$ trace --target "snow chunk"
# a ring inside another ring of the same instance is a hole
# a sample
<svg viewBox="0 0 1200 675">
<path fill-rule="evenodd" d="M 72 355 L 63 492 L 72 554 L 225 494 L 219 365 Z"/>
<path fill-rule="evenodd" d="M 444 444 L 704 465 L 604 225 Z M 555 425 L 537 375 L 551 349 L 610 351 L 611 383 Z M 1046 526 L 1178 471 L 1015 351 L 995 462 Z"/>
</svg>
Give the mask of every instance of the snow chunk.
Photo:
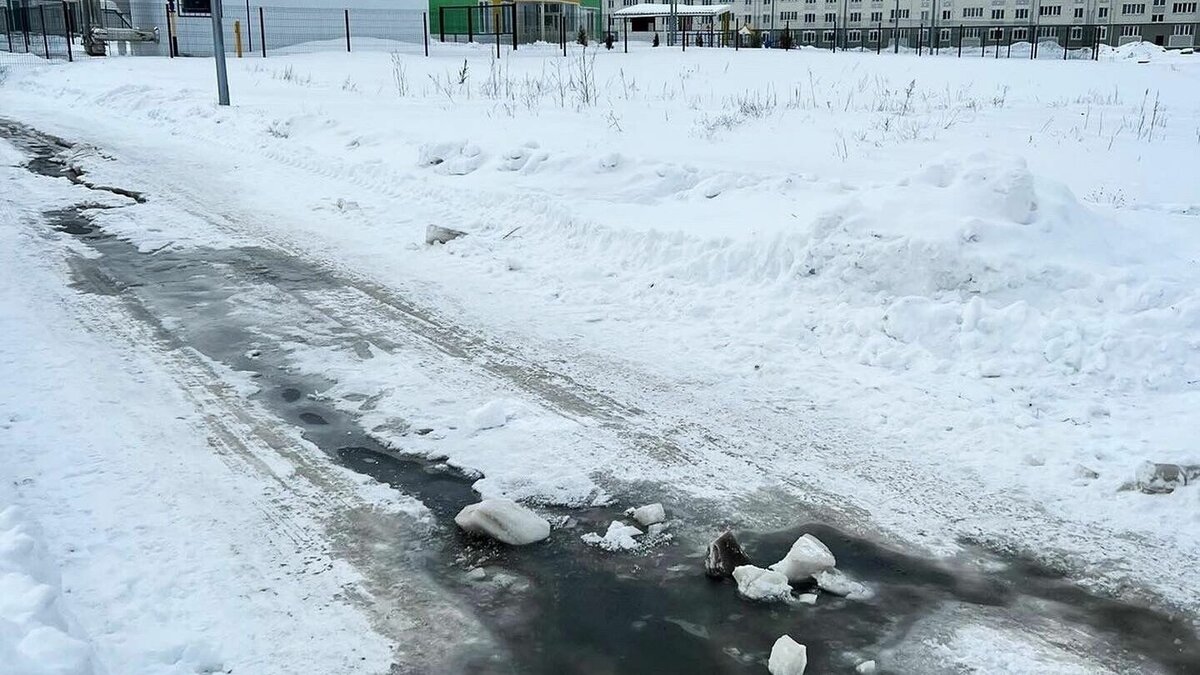
<svg viewBox="0 0 1200 675">
<path fill-rule="evenodd" d="M 455 518 L 456 524 L 466 532 L 487 535 L 508 545 L 525 545 L 546 539 L 550 533 L 550 525 L 546 520 L 527 508 L 509 499 L 494 498 L 464 507 Z"/>
<path fill-rule="evenodd" d="M 660 502 L 651 504 L 627 510 L 626 515 L 631 517 L 643 526 L 649 526 L 654 524 L 663 522 L 666 518 L 664 508 Z"/>
<path fill-rule="evenodd" d="M 746 599 L 760 601 L 770 601 L 783 600 L 791 597 L 791 588 L 785 575 L 779 572 L 760 568 L 752 565 L 743 565 L 734 569 L 732 575 L 737 583 L 739 593 Z"/>
<path fill-rule="evenodd" d="M 768 663 L 768 668 L 771 675 L 803 675 L 807 665 L 807 653 L 806 646 L 798 643 L 787 635 L 783 635 L 773 645 Z"/>
<path fill-rule="evenodd" d="M 864 600 L 873 597 L 873 591 L 866 585 L 853 580 L 838 569 L 832 568 L 817 573 L 814 577 L 819 588 L 831 594 L 846 597 L 853 600 Z"/>
<path fill-rule="evenodd" d="M 640 544 L 633 538 L 643 534 L 642 530 L 634 526 L 624 524 L 618 521 L 612 521 L 603 537 L 595 533 L 588 533 L 581 537 L 585 543 L 613 552 L 636 549 Z"/>
<path fill-rule="evenodd" d="M 856 673 L 863 675 L 871 675 L 875 673 L 877 669 L 875 660 L 867 660 L 857 665 L 855 669 Z"/>
<path fill-rule="evenodd" d="M 498 398 L 468 412 L 466 418 L 466 425 L 472 431 L 479 431 L 504 426 L 514 415 L 510 405 L 504 400 Z"/>
<path fill-rule="evenodd" d="M 818 539 L 810 534 L 805 534 L 796 541 L 782 560 L 770 566 L 771 570 L 783 573 L 789 581 L 794 582 L 802 581 L 823 571 L 835 567 L 836 559 L 827 547 Z"/>
</svg>

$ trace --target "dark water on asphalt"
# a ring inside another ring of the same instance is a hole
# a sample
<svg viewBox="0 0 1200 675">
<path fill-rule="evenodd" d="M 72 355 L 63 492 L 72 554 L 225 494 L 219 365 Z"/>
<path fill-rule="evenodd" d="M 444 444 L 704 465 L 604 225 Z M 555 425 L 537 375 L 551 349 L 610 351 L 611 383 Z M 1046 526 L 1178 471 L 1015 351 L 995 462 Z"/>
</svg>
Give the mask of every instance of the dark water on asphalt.
<svg viewBox="0 0 1200 675">
<path fill-rule="evenodd" d="M 751 559 L 763 566 L 778 560 L 801 533 L 814 533 L 837 555 L 839 568 L 876 589 L 874 599 L 857 602 L 822 593 L 815 606 L 749 603 L 738 598 L 732 581 L 714 582 L 704 577 L 702 552 L 708 536 L 720 534 L 697 523 L 672 526 L 676 539 L 642 551 L 612 554 L 582 544 L 580 534 L 603 530 L 619 513 L 613 508 L 545 509 L 565 521 L 545 543 L 512 549 L 462 535 L 452 524 L 454 514 L 479 498 L 471 486 L 476 479 L 439 461 L 401 454 L 380 444 L 352 415 L 321 395 L 335 383 L 292 366 L 280 339 L 311 340 L 311 331 L 294 316 L 269 313 L 270 303 L 245 303 L 245 298 L 287 297 L 340 282 L 301 260 L 261 248 L 162 250 L 150 255 L 96 227 L 86 207 L 46 212 L 50 226 L 89 245 L 99 256 L 70 260 L 79 291 L 121 296 L 168 346 L 189 347 L 254 379 L 261 391 L 254 397 L 280 419 L 301 429 L 304 437 L 342 465 L 386 483 L 426 504 L 440 525 L 427 570 L 448 590 L 470 603 L 508 650 L 503 656 L 465 646 L 449 673 L 763 673 L 771 643 L 785 632 L 809 646 L 810 673 L 852 672 L 856 663 L 880 656 L 881 672 L 966 672 L 941 658 L 920 666 L 905 654 L 913 649 L 914 631 L 947 607 L 967 608 L 967 615 L 1053 637 L 1045 638 L 1119 672 L 1200 673 L 1200 645 L 1191 622 L 1091 594 L 1041 567 L 1019 560 L 994 558 L 988 571 L 953 570 L 929 560 L 901 554 L 814 522 L 777 532 L 739 532 Z M 42 175 L 70 177 L 58 155 L 66 144 L 0 124 L 0 137 L 7 134 L 34 157 L 27 168 Z M 321 339 L 331 345 L 351 346 L 368 338 L 344 326 L 328 330 Z M 476 567 L 483 577 L 472 579 L 465 572 Z"/>
</svg>

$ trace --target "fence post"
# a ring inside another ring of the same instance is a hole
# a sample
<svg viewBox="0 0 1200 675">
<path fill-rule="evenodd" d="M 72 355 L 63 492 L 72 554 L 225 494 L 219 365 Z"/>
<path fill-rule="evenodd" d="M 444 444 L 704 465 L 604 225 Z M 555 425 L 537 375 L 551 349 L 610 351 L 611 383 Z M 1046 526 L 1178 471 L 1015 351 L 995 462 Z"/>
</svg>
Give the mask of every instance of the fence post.
<svg viewBox="0 0 1200 675">
<path fill-rule="evenodd" d="M 1009 27 L 1008 34 L 1007 49 L 1006 58 L 1011 59 L 1011 45 L 1012 47 L 1014 29 Z"/>
<path fill-rule="evenodd" d="M 837 45 L 837 18 L 835 13 L 833 25 L 834 38 L 832 42 L 831 53 L 836 53 Z"/>
<path fill-rule="evenodd" d="M 560 40 L 563 52 L 563 56 L 566 57 L 567 55 L 567 49 L 565 27 L 565 21 L 562 17 L 561 14 L 559 19 L 560 27 Z"/>
<path fill-rule="evenodd" d="M 243 58 L 242 43 L 242 34 L 240 21 L 236 20 L 235 19 L 234 26 L 235 50 L 237 58 Z"/>
<path fill-rule="evenodd" d="M 8 51 L 13 52 L 11 25 L 11 14 L 8 7 L 0 7 L 0 11 L 3 11 L 4 15 L 6 37 L 8 45 Z"/>
<path fill-rule="evenodd" d="M 492 14 L 496 47 L 496 58 L 501 59 L 500 24 L 500 16 L 498 8 L 492 8 Z"/>
<path fill-rule="evenodd" d="M 686 53 L 687 41 L 687 36 L 686 29 L 681 30 L 682 40 L 682 51 Z"/>
<path fill-rule="evenodd" d="M 877 31 L 876 50 L 877 55 L 881 53 L 882 27 L 882 23 L 880 22 L 877 27 Z"/>
<path fill-rule="evenodd" d="M 474 42 L 473 8 L 469 7 L 468 6 L 467 10 L 467 19 L 468 39 L 468 43 Z"/>
<path fill-rule="evenodd" d="M 428 19 L 427 12 L 423 12 L 422 15 L 423 35 L 424 51 L 426 57 L 429 57 L 429 40 Z"/>
<path fill-rule="evenodd" d="M 958 42 L 957 55 L 960 59 L 962 55 L 963 27 L 961 24 L 958 33 Z"/>
<path fill-rule="evenodd" d="M 344 23 L 345 27 L 346 49 L 348 53 L 351 52 L 351 44 L 350 23 L 349 10 L 344 8 Z"/>
<path fill-rule="evenodd" d="M 624 41 L 624 53 L 628 54 L 628 19 L 622 16 L 622 21 Z"/>
<path fill-rule="evenodd" d="M 254 52 L 253 44 L 253 30 L 252 19 L 249 0 L 246 0 L 246 36 L 248 44 L 248 49 L 246 50 L 252 53 Z"/>
<path fill-rule="evenodd" d="M 1068 56 L 1068 52 L 1070 36 L 1070 29 L 1064 26 L 1064 37 L 1063 44 L 1064 60 L 1067 60 Z"/>
<path fill-rule="evenodd" d="M 266 58 L 267 54 L 267 44 L 265 38 L 265 16 L 263 7 L 261 6 L 258 8 L 260 24 L 260 37 L 261 49 L 263 58 Z"/>
<path fill-rule="evenodd" d="M 517 4 L 513 1 L 510 5 L 512 20 L 511 26 L 513 39 L 512 38 L 513 49 L 515 52 L 518 48 L 518 21 Z"/>
<path fill-rule="evenodd" d="M 50 58 L 48 43 L 48 38 L 46 28 L 44 5 L 39 5 L 38 7 L 42 33 L 43 33 L 44 51 L 46 59 Z"/>
<path fill-rule="evenodd" d="M 981 58 L 986 56 L 987 36 L 987 30 L 984 28 L 980 28 L 981 32 Z"/>
<path fill-rule="evenodd" d="M 64 20 L 64 24 L 68 61 L 73 63 L 72 40 L 73 38 L 71 29 L 70 12 L 67 1 L 63 0 L 62 5 Z"/>
<path fill-rule="evenodd" d="M 917 44 L 918 48 L 918 56 L 920 57 L 922 54 L 924 25 L 919 23 Z"/>
</svg>

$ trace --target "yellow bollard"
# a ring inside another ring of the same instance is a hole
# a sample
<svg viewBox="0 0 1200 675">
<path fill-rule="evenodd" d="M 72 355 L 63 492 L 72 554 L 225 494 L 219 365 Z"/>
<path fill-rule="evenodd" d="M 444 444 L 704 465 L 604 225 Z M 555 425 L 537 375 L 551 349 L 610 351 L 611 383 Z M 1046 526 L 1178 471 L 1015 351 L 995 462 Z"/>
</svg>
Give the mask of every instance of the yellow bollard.
<svg viewBox="0 0 1200 675">
<path fill-rule="evenodd" d="M 235 21 L 234 26 L 234 32 L 236 48 L 236 55 L 238 59 L 243 57 L 242 41 L 240 21 Z"/>
</svg>

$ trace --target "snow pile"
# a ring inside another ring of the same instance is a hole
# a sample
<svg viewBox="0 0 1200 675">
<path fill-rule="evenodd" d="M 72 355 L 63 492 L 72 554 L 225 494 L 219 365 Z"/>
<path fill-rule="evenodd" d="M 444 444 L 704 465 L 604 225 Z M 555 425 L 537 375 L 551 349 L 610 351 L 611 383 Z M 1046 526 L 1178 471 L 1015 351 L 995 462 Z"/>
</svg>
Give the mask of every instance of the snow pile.
<svg viewBox="0 0 1200 675">
<path fill-rule="evenodd" d="M 768 668 L 771 675 L 803 675 L 807 665 L 807 655 L 806 646 L 798 643 L 788 635 L 783 635 L 773 645 L 768 663 Z"/>
<path fill-rule="evenodd" d="M 785 575 L 776 571 L 764 569 L 751 565 L 743 565 L 734 569 L 733 576 L 737 584 L 738 593 L 748 600 L 759 601 L 770 601 L 785 600 L 791 597 L 791 588 Z"/>
<path fill-rule="evenodd" d="M 784 574 L 789 582 L 801 582 L 834 567 L 836 563 L 836 559 L 830 551 L 821 541 L 811 534 L 806 534 L 796 540 L 782 560 L 770 566 L 770 570 Z"/>
<path fill-rule="evenodd" d="M 485 535 L 509 545 L 525 545 L 546 539 L 550 533 L 550 525 L 546 520 L 527 508 L 509 499 L 492 498 L 464 507 L 455 518 L 455 523 L 468 533 Z"/>
<path fill-rule="evenodd" d="M 1135 61 L 1146 60 L 1152 60 L 1165 54 L 1167 50 L 1163 47 L 1146 41 L 1137 41 L 1114 47 L 1105 44 L 1100 46 L 1099 59 L 1109 61 L 1122 61 L 1131 60 Z"/>
<path fill-rule="evenodd" d="M 0 510 L 0 671 L 25 675 L 82 675 L 93 672 L 91 650 L 87 643 L 71 636 L 67 620 L 61 607 L 61 592 L 56 568 L 45 555 L 36 530 L 18 507 L 8 506 Z"/>
<path fill-rule="evenodd" d="M 511 402 L 504 400 L 494 400 L 468 412 L 466 419 L 466 427 L 472 431 L 478 431 L 496 428 L 503 426 L 516 415 L 516 406 Z"/>
<path fill-rule="evenodd" d="M 638 547 L 640 543 L 634 538 L 640 536 L 644 533 L 639 528 L 616 521 L 612 521 L 603 537 L 596 533 L 585 533 L 581 538 L 586 543 L 611 552 L 632 550 Z"/>
</svg>

